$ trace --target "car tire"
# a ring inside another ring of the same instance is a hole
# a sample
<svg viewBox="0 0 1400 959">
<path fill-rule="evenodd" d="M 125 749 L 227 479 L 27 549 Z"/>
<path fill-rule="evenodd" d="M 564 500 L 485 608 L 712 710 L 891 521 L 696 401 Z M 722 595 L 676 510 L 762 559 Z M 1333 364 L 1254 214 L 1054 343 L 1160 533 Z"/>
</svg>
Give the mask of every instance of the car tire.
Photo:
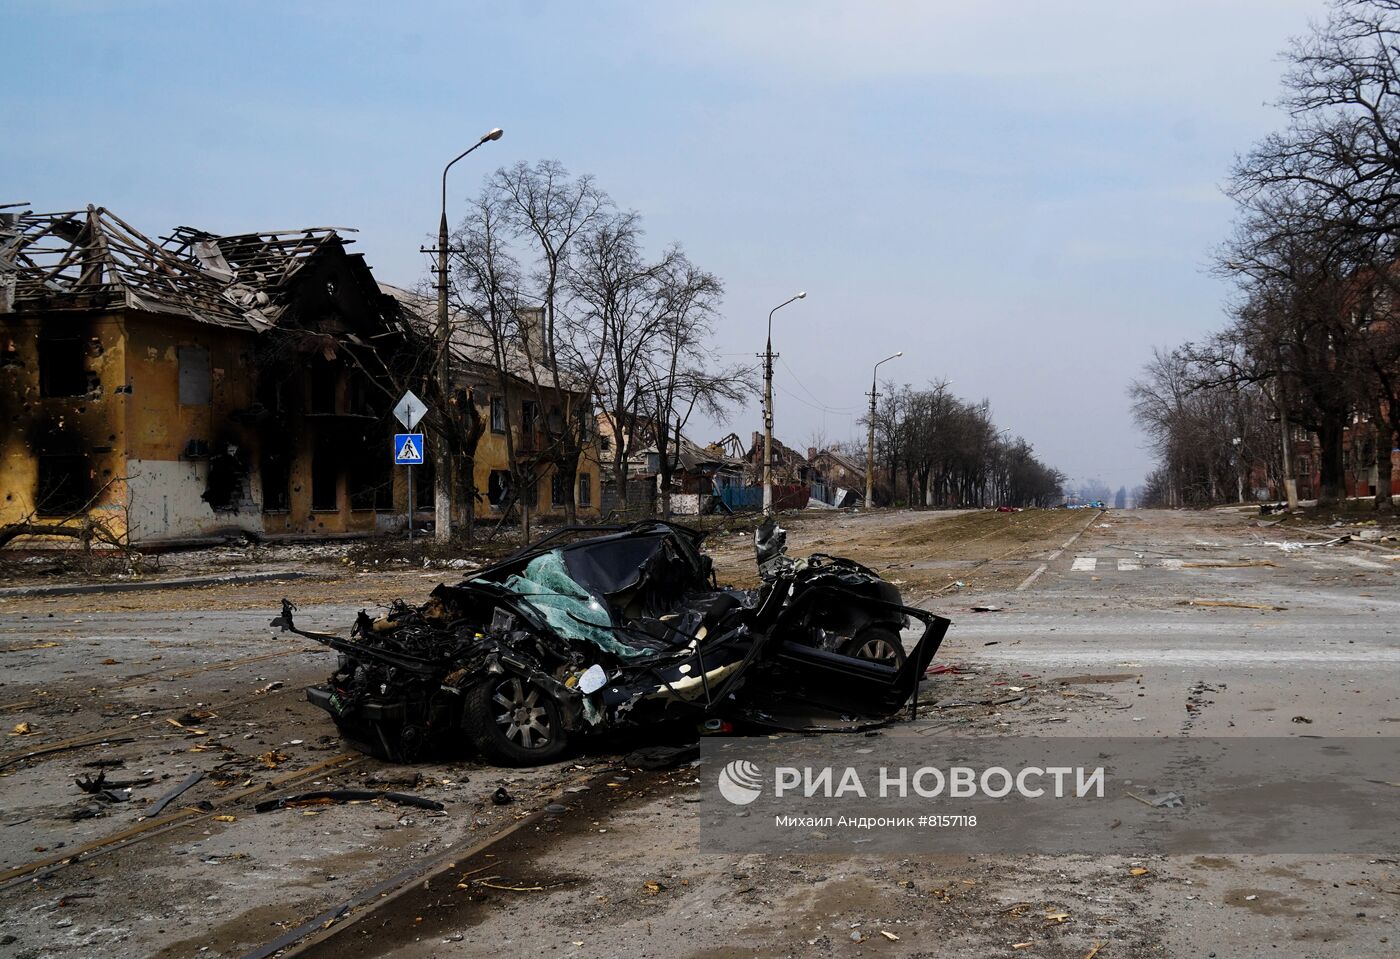
<svg viewBox="0 0 1400 959">
<path fill-rule="evenodd" d="M 903 666 L 906 658 L 900 632 L 891 626 L 882 624 L 873 624 L 863 628 L 840 649 L 843 654 L 856 658 L 880 662 L 898 669 Z"/>
<path fill-rule="evenodd" d="M 568 732 L 563 728 L 561 712 L 557 703 L 545 690 L 525 679 L 512 676 L 497 676 L 468 690 L 464 706 L 463 727 L 468 737 L 485 759 L 501 765 L 514 766 L 538 765 L 552 761 L 564 753 L 569 744 Z"/>
</svg>

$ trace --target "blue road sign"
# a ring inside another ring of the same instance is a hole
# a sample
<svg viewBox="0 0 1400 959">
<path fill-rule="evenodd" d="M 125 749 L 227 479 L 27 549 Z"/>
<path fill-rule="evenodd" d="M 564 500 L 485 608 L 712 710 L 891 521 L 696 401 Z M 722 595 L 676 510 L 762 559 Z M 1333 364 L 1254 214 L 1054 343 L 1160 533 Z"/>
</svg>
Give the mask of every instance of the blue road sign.
<svg viewBox="0 0 1400 959">
<path fill-rule="evenodd" d="M 424 437 L 421 433 L 395 434 L 393 448 L 395 465 L 423 465 L 425 452 Z"/>
</svg>

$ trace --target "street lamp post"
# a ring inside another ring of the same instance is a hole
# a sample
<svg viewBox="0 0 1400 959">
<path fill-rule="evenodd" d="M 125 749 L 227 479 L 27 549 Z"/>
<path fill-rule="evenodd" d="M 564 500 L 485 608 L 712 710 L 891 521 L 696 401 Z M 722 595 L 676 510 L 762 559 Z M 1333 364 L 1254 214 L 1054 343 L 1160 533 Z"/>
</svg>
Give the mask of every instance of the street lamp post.
<svg viewBox="0 0 1400 959">
<path fill-rule="evenodd" d="M 444 425 L 443 436 L 435 463 L 435 537 L 438 543 L 447 543 L 451 537 L 452 519 L 452 487 L 453 463 L 448 450 L 447 438 L 450 413 L 448 398 L 451 392 L 450 329 L 448 306 L 448 269 L 449 237 L 446 211 L 447 175 L 451 167 L 486 142 L 499 140 L 503 134 L 503 129 L 494 128 L 447 164 L 442 173 L 441 186 L 441 207 L 437 251 L 437 322 L 435 337 L 438 345 L 437 374 L 441 404 L 439 413 Z M 413 506 L 409 503 L 410 527 L 412 524 Z M 475 509 L 474 503 L 467 508 Z"/>
<path fill-rule="evenodd" d="M 875 427 L 877 391 L 877 376 L 879 366 L 904 354 L 900 351 L 876 363 L 872 372 L 872 388 L 869 395 L 870 399 L 866 472 L 865 508 L 869 509 L 873 508 L 873 478 L 875 466 L 874 456 Z"/>
<path fill-rule="evenodd" d="M 772 309 L 768 316 L 766 348 L 763 355 L 764 363 L 764 423 L 765 429 L 763 471 L 763 511 L 765 515 L 773 515 L 772 481 L 772 449 L 773 403 L 772 387 L 773 373 L 773 357 L 771 331 L 773 314 L 785 306 L 808 295 L 805 291 L 798 293 Z"/>
</svg>

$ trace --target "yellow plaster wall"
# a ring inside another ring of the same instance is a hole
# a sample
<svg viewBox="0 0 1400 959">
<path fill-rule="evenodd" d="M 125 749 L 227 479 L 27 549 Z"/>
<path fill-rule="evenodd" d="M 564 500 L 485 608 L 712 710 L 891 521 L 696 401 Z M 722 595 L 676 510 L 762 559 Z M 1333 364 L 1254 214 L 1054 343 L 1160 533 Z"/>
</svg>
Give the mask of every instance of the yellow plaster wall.
<svg viewBox="0 0 1400 959">
<path fill-rule="evenodd" d="M 39 468 L 35 445 L 50 442 L 90 455 L 92 489 L 100 491 L 90 513 L 104 522 L 116 535 L 124 535 L 124 485 L 125 395 L 115 390 L 125 382 L 125 356 L 121 316 L 110 312 L 71 311 L 50 314 L 50 322 L 81 330 L 86 337 L 95 337 L 101 350 L 88 352 L 84 366 L 99 375 L 99 391 L 85 396 L 47 397 L 40 396 L 39 357 L 40 317 L 26 314 L 0 315 L 0 355 L 6 354 L 11 343 L 15 349 L 10 362 L 0 366 L 0 524 L 31 518 L 35 511 Z"/>
</svg>

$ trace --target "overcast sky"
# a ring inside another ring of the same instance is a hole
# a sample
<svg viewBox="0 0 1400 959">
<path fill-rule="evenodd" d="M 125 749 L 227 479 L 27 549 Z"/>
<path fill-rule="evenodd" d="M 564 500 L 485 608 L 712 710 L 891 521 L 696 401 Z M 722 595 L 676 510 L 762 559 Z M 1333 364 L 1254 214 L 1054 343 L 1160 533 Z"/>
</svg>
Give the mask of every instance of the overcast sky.
<svg viewBox="0 0 1400 959">
<path fill-rule="evenodd" d="M 454 168 L 448 196 L 459 206 L 490 168 L 548 157 L 595 176 L 622 206 L 642 211 L 654 246 L 677 240 L 728 287 L 719 350 L 737 361 L 761 349 L 767 310 L 800 289 L 810 295 L 777 315 L 777 435 L 792 446 L 855 437 L 873 362 L 904 349 L 882 372 L 914 385 L 945 378 L 967 399 L 990 398 L 995 416 L 1073 478 L 1134 486 L 1152 463 L 1128 414 L 1124 389 L 1154 345 L 1172 345 L 1219 325 L 1227 289 L 1205 269 L 1232 216 L 1219 188 L 1234 155 L 1281 122 L 1275 100 L 1285 43 L 1325 13 L 1322 0 L 967 2 L 500 3 L 82 2 L 0 0 L 9 70 L 0 94 L 0 198 L 52 211 L 101 204 L 152 235 L 183 223 L 222 232 L 327 225 L 358 228 L 357 247 L 382 279 L 409 286 L 426 268 L 419 247 L 436 229 L 440 167 L 494 125 L 507 132 Z M 692 431 L 700 442 L 759 428 L 756 407 Z"/>
</svg>

